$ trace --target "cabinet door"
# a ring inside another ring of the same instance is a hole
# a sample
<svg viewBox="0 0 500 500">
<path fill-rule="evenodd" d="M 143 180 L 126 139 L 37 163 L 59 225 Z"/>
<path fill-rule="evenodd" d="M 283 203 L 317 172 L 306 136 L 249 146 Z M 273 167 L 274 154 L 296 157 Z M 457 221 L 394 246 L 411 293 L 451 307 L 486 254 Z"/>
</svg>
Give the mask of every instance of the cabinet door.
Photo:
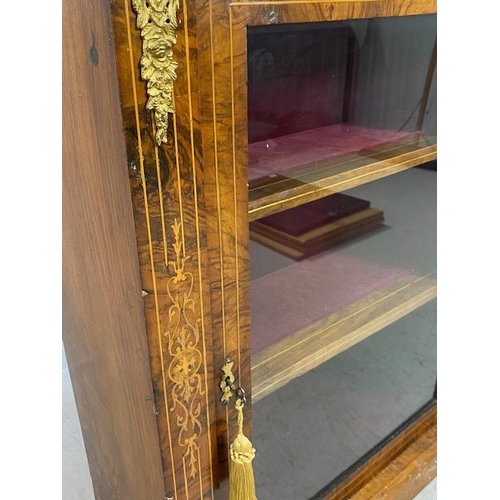
<svg viewBox="0 0 500 500">
<path fill-rule="evenodd" d="M 435 4 L 422 2 L 232 3 L 209 3 L 206 28 L 200 35 L 204 46 L 211 48 L 202 60 L 209 70 L 202 86 L 204 109 L 203 131 L 214 152 L 206 150 L 210 228 L 209 232 L 216 367 L 228 356 L 235 362 L 237 381 L 251 396 L 246 408 L 246 421 L 252 420 L 257 495 L 260 500 L 326 498 L 353 468 L 358 468 L 384 441 L 433 404 L 436 379 L 436 27 Z M 221 456 L 235 432 L 233 409 L 217 406 Z"/>
</svg>

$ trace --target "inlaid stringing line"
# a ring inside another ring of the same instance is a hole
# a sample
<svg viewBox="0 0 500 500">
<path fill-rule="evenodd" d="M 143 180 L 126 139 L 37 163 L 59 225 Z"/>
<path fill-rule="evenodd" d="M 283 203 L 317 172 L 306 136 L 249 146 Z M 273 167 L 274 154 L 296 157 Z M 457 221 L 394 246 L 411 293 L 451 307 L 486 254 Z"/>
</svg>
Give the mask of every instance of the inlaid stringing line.
<svg viewBox="0 0 500 500">
<path fill-rule="evenodd" d="M 187 479 L 187 474 L 185 460 L 185 456 L 183 456 L 182 460 L 183 472 L 184 478 L 184 482 L 185 490 L 186 500 L 189 500 L 189 491 Z"/>
<path fill-rule="evenodd" d="M 158 147 L 154 142 L 155 159 L 157 175 L 158 186 L 160 206 L 160 210 L 162 230 L 163 241 L 165 261 L 165 265 L 168 269 L 168 250 L 167 235 L 165 223 L 165 215 L 163 201 L 163 197 L 160 166 L 159 162 Z M 156 136 L 156 129 L 155 120 L 152 120 L 153 126 L 153 136 Z"/>
<path fill-rule="evenodd" d="M 186 249 L 184 231 L 184 223 L 182 205 L 183 207 L 182 194 L 180 172 L 179 155 L 178 144 L 177 121 L 177 115 L 175 112 L 173 115 L 174 135 L 175 153 L 176 165 L 177 181 L 179 204 L 179 210 L 181 227 L 182 241 L 182 249 L 183 257 L 187 256 L 186 255 Z M 175 110 L 175 95 L 173 91 L 172 96 L 172 103 Z"/>
<path fill-rule="evenodd" d="M 211 493 L 211 497 L 214 497 L 213 487 L 212 462 L 212 450 L 209 409 L 208 372 L 207 365 L 204 312 L 202 274 L 201 261 L 200 236 L 197 188 L 196 162 L 194 146 L 193 114 L 192 101 L 190 65 L 189 26 L 187 12 L 187 1 L 183 0 L 184 28 L 188 94 L 191 152 L 191 159 L 193 182 L 193 190 L 195 215 L 196 237 L 198 261 L 198 269 L 200 309 L 203 350 L 205 390 L 206 406 L 206 416 L 207 420 L 206 424 L 209 453 L 209 462 Z M 199 474 L 202 475 L 201 462 L 199 459 Z"/>
<path fill-rule="evenodd" d="M 224 274 L 223 251 L 221 208 L 219 181 L 218 148 L 217 135 L 217 118 L 216 103 L 214 51 L 213 22 L 212 10 L 213 12 L 212 0 L 209 0 L 210 43 L 211 74 L 212 84 L 213 129 L 214 131 L 214 146 L 215 180 L 217 207 L 218 233 L 219 239 L 220 282 L 221 284 L 220 294 L 221 298 L 221 315 L 222 329 L 223 351 L 224 356 L 227 356 L 226 337 L 226 320 L 225 297 Z M 229 410 L 227 404 L 225 407 L 225 421 L 229 422 Z M 229 434 L 229 427 L 227 427 L 226 433 L 228 444 L 230 439 Z"/>
<path fill-rule="evenodd" d="M 232 10 L 230 7 L 229 12 L 229 24 L 230 46 L 230 59 L 231 91 L 232 134 L 232 145 L 233 167 L 233 188 L 234 210 L 234 218 L 235 222 L 234 229 L 235 251 L 236 283 L 236 308 L 237 338 L 238 364 L 238 377 L 241 382 L 241 363 L 240 340 L 240 299 L 239 276 L 239 259 L 238 222 L 239 222 L 237 206 L 236 175 L 236 150 L 235 127 L 234 81 L 233 26 Z"/>
<path fill-rule="evenodd" d="M 321 3 L 336 4 L 334 3 L 344 4 L 355 3 L 353 4 L 374 3 L 381 3 L 382 0 L 282 0 L 278 0 L 274 1 L 257 1 L 253 2 L 249 1 L 236 2 L 232 2 L 228 5 L 231 7 L 244 6 L 249 6 L 270 5 L 277 6 L 291 4 L 317 4 Z"/>
<path fill-rule="evenodd" d="M 203 485 L 202 476 L 200 473 L 199 477 L 200 495 L 200 499 L 204 500 L 203 499 L 204 497 L 203 494 Z M 200 450 L 199 447 L 197 451 L 198 453 L 198 460 L 200 463 L 201 459 Z M 211 499 L 212 500 L 214 499 L 213 490 L 212 488 L 212 492 Z M 210 475 L 212 478 L 212 474 L 210 471 Z"/>
<path fill-rule="evenodd" d="M 135 76 L 134 65 L 134 60 L 128 0 L 124 0 L 125 9 L 127 20 L 127 32 L 131 75 L 131 79 L 133 91 L 135 114 L 138 142 L 141 178 L 143 188 L 145 215 L 147 227 L 149 251 L 155 304 L 155 310 L 158 333 L 158 338 L 161 364 L 162 380 L 165 408 L 165 415 L 166 419 L 170 453 L 174 491 L 177 490 L 175 471 L 175 464 L 174 460 L 169 418 L 167 410 L 169 406 L 168 401 L 162 344 L 162 338 L 159 314 L 159 308 L 156 281 L 155 267 L 150 224 L 146 182 L 140 128 L 140 124 Z"/>
<path fill-rule="evenodd" d="M 225 305 L 224 278 L 223 249 L 222 231 L 221 210 L 220 196 L 219 177 L 218 152 L 217 131 L 216 93 L 215 88 L 215 77 L 213 29 L 212 6 L 212 0 L 209 1 L 210 35 L 211 74 L 212 86 L 213 127 L 214 135 L 214 145 L 215 181 L 217 204 L 218 231 L 219 239 L 220 281 L 221 279 L 221 298 L 223 345 L 223 350 L 225 356 L 226 354 L 226 328 Z"/>
</svg>

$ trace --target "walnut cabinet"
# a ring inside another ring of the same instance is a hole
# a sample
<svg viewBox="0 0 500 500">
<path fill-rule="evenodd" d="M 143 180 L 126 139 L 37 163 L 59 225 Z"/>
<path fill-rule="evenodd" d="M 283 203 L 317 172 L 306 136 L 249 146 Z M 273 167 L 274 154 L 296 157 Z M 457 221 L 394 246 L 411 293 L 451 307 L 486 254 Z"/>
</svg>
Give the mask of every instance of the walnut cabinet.
<svg viewBox="0 0 500 500">
<path fill-rule="evenodd" d="M 436 173 L 436 3 L 428 0 L 249 0 L 64 0 L 63 9 L 63 233 L 64 342 L 97 500 L 226 499 L 229 445 L 236 433 L 235 405 L 221 403 L 221 368 L 229 357 L 234 363 L 235 384 L 246 391 L 245 428 L 258 451 L 254 463 L 258 499 L 355 499 L 383 497 L 411 499 L 436 473 L 435 315 L 436 282 L 433 191 Z"/>
</svg>

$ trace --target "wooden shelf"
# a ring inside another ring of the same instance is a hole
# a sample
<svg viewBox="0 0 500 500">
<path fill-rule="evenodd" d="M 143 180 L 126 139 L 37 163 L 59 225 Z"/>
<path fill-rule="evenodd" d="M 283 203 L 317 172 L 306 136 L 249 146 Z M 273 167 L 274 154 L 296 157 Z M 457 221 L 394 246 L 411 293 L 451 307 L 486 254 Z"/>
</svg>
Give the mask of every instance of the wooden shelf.
<svg viewBox="0 0 500 500">
<path fill-rule="evenodd" d="M 437 277 L 436 272 L 423 276 L 409 275 L 378 291 L 372 293 L 347 307 L 324 318 L 271 345 L 253 356 L 251 370 L 253 391 L 252 400 L 255 402 L 283 386 L 291 380 L 305 373 L 406 315 L 436 297 L 437 291 L 436 281 Z"/>
<path fill-rule="evenodd" d="M 257 182 L 249 188 L 249 202 L 248 210 L 250 222 L 266 216 L 339 192 L 379 179 L 437 159 L 437 149 L 435 138 L 416 136 L 408 139 L 371 149 L 349 154 L 344 156 L 321 161 L 304 168 L 295 169 L 269 177 L 266 181 Z"/>
</svg>

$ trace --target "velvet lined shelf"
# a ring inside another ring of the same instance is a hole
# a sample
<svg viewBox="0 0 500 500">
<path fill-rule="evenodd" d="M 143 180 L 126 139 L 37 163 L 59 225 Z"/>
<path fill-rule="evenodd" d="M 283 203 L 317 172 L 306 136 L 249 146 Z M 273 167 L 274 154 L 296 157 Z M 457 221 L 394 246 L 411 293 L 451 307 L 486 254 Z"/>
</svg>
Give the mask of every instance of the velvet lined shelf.
<svg viewBox="0 0 500 500">
<path fill-rule="evenodd" d="M 385 265 L 344 256 L 334 252 L 326 252 L 312 258 L 288 266 L 251 281 L 251 309 L 254 313 L 252 328 L 252 365 L 253 401 L 257 401 L 292 380 L 380 330 L 436 297 L 436 273 L 418 274 L 407 268 Z"/>
<path fill-rule="evenodd" d="M 343 125 L 334 125 L 326 127 L 309 130 L 249 145 L 249 193 L 248 214 L 251 221 L 348 189 L 364 184 L 436 159 L 437 155 L 436 139 L 417 132 L 405 133 L 388 130 L 384 131 Z"/>
</svg>

